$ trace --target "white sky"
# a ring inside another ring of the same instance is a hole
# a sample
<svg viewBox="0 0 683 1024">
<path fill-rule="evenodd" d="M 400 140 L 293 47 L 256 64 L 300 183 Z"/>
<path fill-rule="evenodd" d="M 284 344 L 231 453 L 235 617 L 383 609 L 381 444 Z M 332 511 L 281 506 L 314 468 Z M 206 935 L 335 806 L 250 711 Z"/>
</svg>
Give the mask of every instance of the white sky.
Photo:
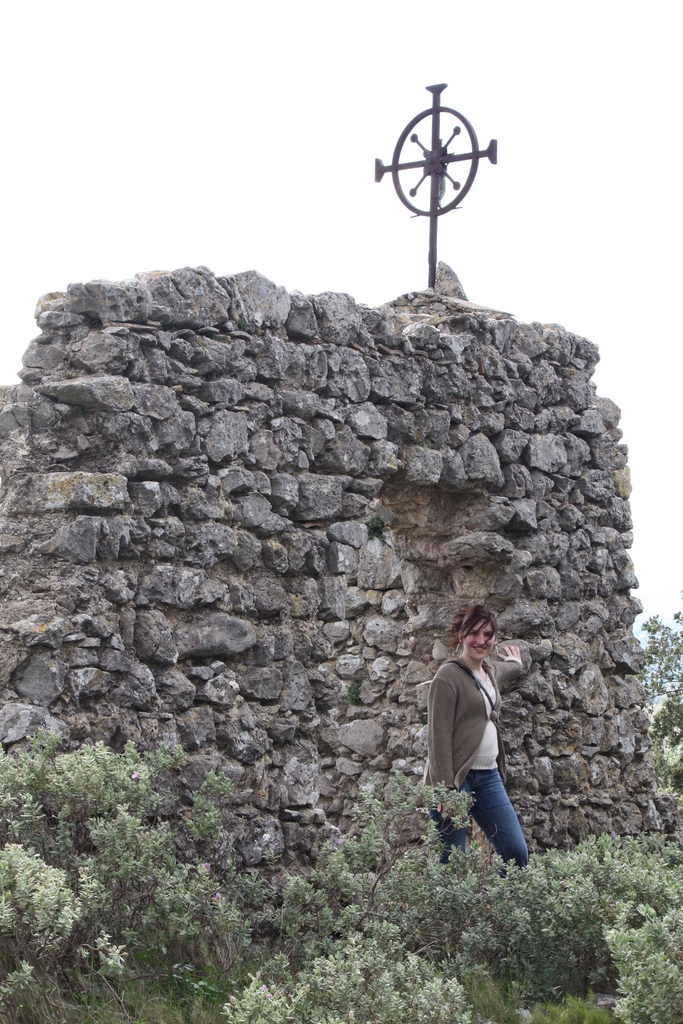
<svg viewBox="0 0 683 1024">
<path fill-rule="evenodd" d="M 560 323 L 600 345 L 599 390 L 622 406 L 625 440 L 630 446 L 636 540 L 633 553 L 645 610 L 668 619 L 681 603 L 683 551 L 679 521 L 682 493 L 678 446 L 683 360 L 677 303 L 681 264 L 680 2 L 612 0 L 444 0 L 418 3 L 401 0 L 243 0 L 116 0 L 27 0 L 6 5 L 0 19 L 0 84 L 2 99 L 2 237 L 0 382 L 11 383 L 35 327 L 31 316 L 39 294 L 95 278 L 122 279 L 140 271 L 204 264 L 220 274 L 255 268 L 290 289 L 346 291 L 372 305 L 426 284 L 427 224 L 401 207 L 389 180 L 374 184 L 374 157 L 388 163 L 403 125 L 431 102 L 425 85 L 448 82 L 443 100 L 471 119 L 482 147 L 498 138 L 499 166 L 484 163 L 462 210 L 441 219 L 439 255 L 454 267 L 471 299 L 511 312 L 521 319 Z"/>
</svg>

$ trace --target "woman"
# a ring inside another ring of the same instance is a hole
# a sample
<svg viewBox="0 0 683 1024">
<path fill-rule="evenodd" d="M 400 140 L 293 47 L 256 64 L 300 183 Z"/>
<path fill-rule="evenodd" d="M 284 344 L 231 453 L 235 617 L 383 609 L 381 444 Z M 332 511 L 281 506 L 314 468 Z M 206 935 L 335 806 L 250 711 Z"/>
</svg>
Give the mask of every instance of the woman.
<svg viewBox="0 0 683 1024">
<path fill-rule="evenodd" d="M 469 812 L 505 862 L 513 861 L 522 868 L 528 864 L 528 852 L 522 831 L 503 784 L 505 777 L 505 755 L 498 722 L 501 704 L 499 686 L 517 677 L 523 669 L 519 648 L 515 646 L 504 647 L 502 656 L 489 657 L 496 643 L 497 625 L 494 613 L 482 605 L 476 605 L 456 614 L 450 629 L 451 643 L 459 657 L 444 662 L 431 683 L 428 700 L 428 759 L 425 781 L 432 786 L 442 783 L 453 790 L 471 792 L 475 800 Z M 465 849 L 466 829 L 454 827 L 452 806 L 438 804 L 430 813 L 445 847 L 441 862 L 446 862 L 453 848 Z"/>
</svg>

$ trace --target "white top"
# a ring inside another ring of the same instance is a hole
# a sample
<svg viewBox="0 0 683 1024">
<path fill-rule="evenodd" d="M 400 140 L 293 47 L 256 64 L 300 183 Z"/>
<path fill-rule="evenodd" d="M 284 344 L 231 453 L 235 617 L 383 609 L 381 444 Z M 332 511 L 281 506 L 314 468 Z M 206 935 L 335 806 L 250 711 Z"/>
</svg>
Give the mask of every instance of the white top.
<svg viewBox="0 0 683 1024">
<path fill-rule="evenodd" d="M 488 720 L 481 741 L 470 766 L 471 770 L 491 770 L 497 766 L 497 759 L 499 752 L 498 736 L 496 728 L 490 717 L 492 706 L 486 695 L 480 690 L 481 698 L 484 702 Z M 494 687 L 487 674 L 485 679 L 480 681 L 495 705 L 496 696 Z"/>
</svg>

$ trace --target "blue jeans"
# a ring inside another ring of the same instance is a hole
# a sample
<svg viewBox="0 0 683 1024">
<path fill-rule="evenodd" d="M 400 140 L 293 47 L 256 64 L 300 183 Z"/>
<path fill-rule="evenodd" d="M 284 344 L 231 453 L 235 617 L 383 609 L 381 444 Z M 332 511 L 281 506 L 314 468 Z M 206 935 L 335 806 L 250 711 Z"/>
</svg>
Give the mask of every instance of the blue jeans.
<svg viewBox="0 0 683 1024">
<path fill-rule="evenodd" d="M 528 863 L 528 850 L 519 822 L 504 787 L 498 769 L 488 770 L 469 770 L 460 791 L 473 793 L 474 802 L 469 812 L 491 843 L 504 862 L 513 861 L 520 867 L 526 867 Z M 441 862 L 446 864 L 453 849 L 458 848 L 464 851 L 466 846 L 466 828 L 456 828 L 451 818 L 446 818 L 435 809 L 431 809 L 430 818 L 435 824 L 444 849 Z"/>
</svg>

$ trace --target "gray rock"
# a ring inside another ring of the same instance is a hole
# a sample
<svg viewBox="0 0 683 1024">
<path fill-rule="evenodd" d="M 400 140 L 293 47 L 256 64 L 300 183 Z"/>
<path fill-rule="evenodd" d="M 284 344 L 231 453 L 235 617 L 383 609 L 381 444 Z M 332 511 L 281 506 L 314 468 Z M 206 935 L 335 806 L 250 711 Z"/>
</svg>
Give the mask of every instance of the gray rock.
<svg viewBox="0 0 683 1024">
<path fill-rule="evenodd" d="M 164 493 L 158 481 L 144 481 L 142 482 L 131 482 L 128 486 L 129 494 L 134 506 L 135 511 L 146 518 L 150 518 L 162 507 L 164 500 Z"/>
<path fill-rule="evenodd" d="M 368 645 L 390 653 L 396 653 L 402 634 L 402 630 L 394 621 L 381 616 L 375 616 L 366 623 L 362 636 Z"/>
<path fill-rule="evenodd" d="M 324 341 L 337 345 L 346 345 L 350 342 L 355 342 L 361 327 L 361 321 L 360 312 L 354 300 L 350 295 L 344 293 L 324 292 L 317 295 L 309 296 L 313 305 L 320 335 Z"/>
<path fill-rule="evenodd" d="M 592 437 L 602 435 L 605 431 L 605 425 L 599 410 L 597 409 L 587 409 L 582 413 L 579 424 L 573 427 L 573 432 L 582 437 Z"/>
<path fill-rule="evenodd" d="M 18 696 L 36 705 L 47 706 L 53 702 L 63 691 L 65 686 L 65 666 L 60 656 L 53 653 L 41 653 L 34 655 L 16 669 L 12 676 L 12 684 Z"/>
<path fill-rule="evenodd" d="M 77 509 L 75 510 L 123 509 L 128 501 L 127 479 L 118 473 L 55 472 L 47 474 L 35 473 L 10 479 L 6 500 L 5 511 L 11 514 Z"/>
<path fill-rule="evenodd" d="M 399 450 L 397 445 L 392 442 L 386 441 L 376 441 L 371 446 L 371 455 L 368 467 L 370 472 L 383 479 L 391 476 L 399 470 L 400 464 L 398 454 Z"/>
<path fill-rule="evenodd" d="M 510 528 L 516 530 L 536 530 L 538 527 L 536 512 L 536 501 L 532 499 L 521 498 L 513 500 L 514 513 L 509 522 Z"/>
<path fill-rule="evenodd" d="M 347 418 L 347 423 L 358 437 L 379 440 L 387 438 L 387 420 L 371 402 L 365 402 L 352 408 Z"/>
<path fill-rule="evenodd" d="M 458 277 L 449 265 L 442 261 L 438 261 L 436 270 L 435 287 L 436 293 L 458 299 L 467 300 L 467 297 L 461 284 Z"/>
<path fill-rule="evenodd" d="M 165 420 L 177 414 L 180 410 L 175 392 L 171 388 L 156 384 L 135 385 L 134 389 L 133 409 L 142 416 L 147 416 L 155 420 Z"/>
<path fill-rule="evenodd" d="M 321 520 L 335 518 L 341 510 L 342 486 L 342 480 L 337 476 L 328 476 L 305 473 L 298 478 L 299 486 L 299 500 L 293 511 L 293 518 L 306 521 Z"/>
<path fill-rule="evenodd" d="M 207 702 L 222 709 L 232 708 L 235 703 L 236 698 L 239 693 L 239 686 L 232 674 L 222 673 L 208 680 L 197 684 L 197 700 Z"/>
<path fill-rule="evenodd" d="M 460 451 L 466 476 L 468 480 L 485 482 L 496 487 L 502 487 L 504 482 L 497 451 L 488 439 L 482 432 L 470 436 L 463 445 Z"/>
<path fill-rule="evenodd" d="M 235 519 L 245 527 L 250 529 L 263 525 L 271 514 L 272 508 L 271 503 L 267 498 L 260 494 L 255 493 L 247 495 L 239 500 L 235 506 L 234 513 Z"/>
<path fill-rule="evenodd" d="M 102 520 L 98 517 L 78 516 L 74 522 L 59 529 L 50 540 L 36 546 L 35 550 L 40 554 L 52 556 L 82 564 L 87 564 L 95 561 L 97 550 L 97 543 L 101 534 Z"/>
<path fill-rule="evenodd" d="M 496 448 L 501 463 L 514 463 L 520 458 L 530 439 L 530 435 L 518 430 L 507 429 L 492 438 L 492 442 Z"/>
<path fill-rule="evenodd" d="M 271 478 L 271 502 L 274 507 L 281 508 L 286 511 L 290 511 L 297 506 L 299 499 L 299 483 L 296 477 L 286 473 L 276 474 Z"/>
<path fill-rule="evenodd" d="M 312 691 L 307 671 L 298 660 L 284 663 L 283 670 L 284 686 L 280 698 L 280 704 L 283 711 L 305 711 L 313 699 Z"/>
<path fill-rule="evenodd" d="M 243 384 L 233 378 L 222 378 L 222 379 L 204 382 L 198 392 L 198 397 L 205 402 L 212 404 L 220 404 L 228 408 L 240 403 L 246 394 Z"/>
<path fill-rule="evenodd" d="M 223 613 L 213 612 L 179 626 L 175 629 L 174 636 L 180 657 L 206 657 L 239 654 L 253 646 L 257 640 L 251 623 Z"/>
<path fill-rule="evenodd" d="M 64 725 L 61 721 L 47 713 L 44 709 L 20 703 L 7 703 L 0 711 L 0 742 L 7 747 L 37 733 L 40 729 L 50 734 L 64 735 L 65 731 Z"/>
<path fill-rule="evenodd" d="M 171 667 L 155 673 L 156 688 L 161 702 L 161 708 L 163 712 L 175 713 L 187 710 L 193 705 L 197 692 L 197 688 L 179 668 Z"/>
<path fill-rule="evenodd" d="M 40 393 L 53 398 L 62 403 L 100 411 L 125 412 L 133 409 L 134 399 L 134 390 L 126 378 L 110 376 L 80 378 L 43 385 L 39 388 Z"/>
<path fill-rule="evenodd" d="M 212 416 L 208 432 L 202 443 L 202 450 L 212 461 L 219 463 L 229 458 L 231 459 L 248 452 L 248 439 L 246 415 L 242 412 L 233 412 L 226 410 L 221 410 Z"/>
<path fill-rule="evenodd" d="M 319 770 L 318 758 L 315 751 L 311 746 L 297 745 L 293 754 L 286 760 L 282 770 L 282 782 L 286 789 L 288 806 L 300 807 L 305 806 L 315 807 L 319 798 L 318 774 Z"/>
<path fill-rule="evenodd" d="M 357 571 L 358 561 L 356 551 L 353 547 L 333 541 L 328 550 L 328 568 L 331 573 L 342 573 L 348 576 L 355 576 Z"/>
<path fill-rule="evenodd" d="M 465 484 L 467 479 L 462 458 L 459 452 L 452 451 L 448 451 L 442 455 L 442 469 L 439 483 L 443 486 L 456 489 L 461 489 Z"/>
<path fill-rule="evenodd" d="M 441 453 L 435 450 L 416 446 L 406 448 L 403 454 L 405 476 L 406 482 L 425 485 L 438 483 L 442 473 L 443 461 Z"/>
<path fill-rule="evenodd" d="M 530 467 L 538 469 L 544 472 L 554 473 L 563 468 L 567 462 L 567 454 L 566 449 L 561 439 L 551 434 L 546 435 L 534 435 L 529 442 L 527 450 L 527 460 Z"/>
<path fill-rule="evenodd" d="M 338 658 L 335 664 L 335 671 L 340 678 L 345 679 L 351 679 L 359 674 L 364 672 L 365 666 L 364 659 L 357 655 L 345 654 Z"/>
<path fill-rule="evenodd" d="M 93 666 L 73 669 L 68 675 L 68 685 L 75 697 L 80 700 L 89 699 L 105 696 L 109 689 L 111 681 L 111 674 Z"/>
<path fill-rule="evenodd" d="M 376 400 L 383 402 L 395 402 L 399 404 L 412 404 L 418 399 L 421 390 L 423 377 L 418 366 L 414 360 L 406 359 L 399 368 L 390 363 L 382 363 L 376 376 L 372 377 L 370 395 Z"/>
<path fill-rule="evenodd" d="M 218 740 L 225 744 L 228 751 L 235 759 L 244 764 L 252 764 L 265 753 L 268 747 L 268 737 L 266 731 L 257 726 L 254 716 L 247 705 L 242 705 L 217 736 Z"/>
<path fill-rule="evenodd" d="M 367 542 L 367 525 L 353 522 L 338 522 L 330 525 L 327 529 L 327 535 L 330 541 L 335 541 L 341 544 L 348 545 L 356 549 L 363 547 Z"/>
<path fill-rule="evenodd" d="M 275 701 L 279 698 L 283 684 L 283 676 L 282 671 L 279 667 L 269 666 L 271 667 L 252 668 L 241 673 L 238 680 L 239 689 L 241 694 L 251 700 L 266 701 Z"/>
<path fill-rule="evenodd" d="M 223 322 L 228 319 L 230 298 L 222 282 L 218 281 L 207 267 L 190 268 L 186 267 L 170 272 L 160 271 L 137 275 L 136 282 L 147 285 L 152 297 L 150 318 L 161 323 L 165 327 L 181 327 L 199 329 Z"/>
<path fill-rule="evenodd" d="M 231 315 L 235 321 L 243 320 L 247 324 L 258 328 L 270 327 L 277 331 L 282 331 L 290 313 L 291 301 L 287 291 L 256 271 L 237 273 L 226 280 L 232 296 Z"/>
<path fill-rule="evenodd" d="M 294 291 L 290 293 L 290 306 L 285 325 L 288 337 L 298 340 L 308 341 L 316 337 L 318 330 L 317 322 L 313 302 L 300 292 Z"/>
<path fill-rule="evenodd" d="M 347 588 L 346 580 L 342 577 L 323 577 L 318 582 L 319 596 L 320 600 L 318 614 L 325 621 L 336 621 L 344 618 L 347 610 L 345 601 Z"/>
<path fill-rule="evenodd" d="M 84 284 L 69 284 L 67 288 L 66 308 L 67 312 L 84 314 L 99 320 L 103 323 L 122 322 L 142 323 L 149 319 L 152 306 L 152 295 L 146 283 L 141 279 L 116 282 L 97 280 Z"/>
<path fill-rule="evenodd" d="M 401 580 L 401 561 L 392 548 L 378 538 L 372 538 L 360 552 L 358 571 L 358 580 L 359 586 L 375 590 L 385 590 L 396 586 Z"/>
<path fill-rule="evenodd" d="M 474 560 L 504 559 L 512 557 L 514 549 L 510 541 L 496 533 L 485 532 L 481 531 L 465 535 L 446 542 L 442 549 L 445 557 L 454 562 Z"/>
<path fill-rule="evenodd" d="M 199 750 L 216 741 L 216 731 L 212 712 L 209 707 L 198 706 L 179 714 L 176 718 L 178 731 L 183 748 L 190 751 Z"/>
<path fill-rule="evenodd" d="M 347 474 L 354 476 L 362 474 L 367 467 L 369 454 L 368 448 L 357 439 L 349 427 L 345 426 L 339 428 L 333 438 L 325 444 L 323 451 L 315 459 L 316 468 L 326 473 L 339 474 Z"/>
<path fill-rule="evenodd" d="M 148 611 L 139 611 L 136 616 L 134 635 L 135 648 L 138 655 L 141 659 L 168 665 L 174 665 L 178 658 L 178 651 L 174 643 L 172 629 L 164 614 L 156 609 Z"/>
<path fill-rule="evenodd" d="M 186 610 L 213 603 L 225 594 L 225 585 L 209 577 L 203 570 L 192 569 L 166 564 L 154 566 L 152 572 L 141 577 L 136 598 L 136 604 L 143 607 L 158 602 Z"/>
<path fill-rule="evenodd" d="M 357 720 L 341 725 L 339 731 L 339 739 L 342 744 L 357 753 L 362 755 L 375 756 L 386 741 L 386 732 L 376 719 Z"/>
</svg>

